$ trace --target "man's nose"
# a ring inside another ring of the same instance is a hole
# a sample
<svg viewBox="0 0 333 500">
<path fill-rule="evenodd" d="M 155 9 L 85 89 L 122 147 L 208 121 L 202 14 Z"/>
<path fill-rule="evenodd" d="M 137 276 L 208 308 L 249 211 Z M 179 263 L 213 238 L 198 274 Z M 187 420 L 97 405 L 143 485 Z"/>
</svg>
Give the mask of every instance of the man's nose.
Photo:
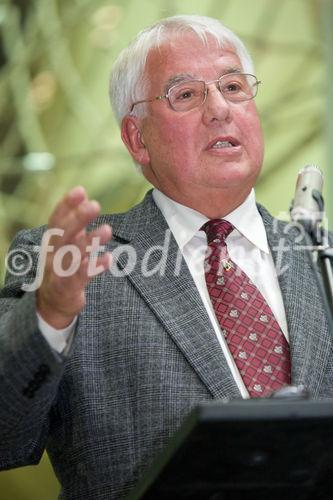
<svg viewBox="0 0 333 500">
<path fill-rule="evenodd" d="M 207 95 L 206 100 L 204 104 L 204 120 L 208 122 L 226 120 L 230 115 L 230 104 L 225 98 L 216 84 L 212 82 L 207 88 Z"/>
</svg>

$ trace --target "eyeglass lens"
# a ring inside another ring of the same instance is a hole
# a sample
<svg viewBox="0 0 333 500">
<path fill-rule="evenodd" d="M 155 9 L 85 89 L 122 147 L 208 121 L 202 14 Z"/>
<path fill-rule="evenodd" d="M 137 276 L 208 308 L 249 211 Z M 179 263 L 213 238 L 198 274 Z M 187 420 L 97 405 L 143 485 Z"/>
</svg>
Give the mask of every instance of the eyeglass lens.
<svg viewBox="0 0 333 500">
<path fill-rule="evenodd" d="M 170 89 L 168 95 L 169 101 L 172 108 L 177 111 L 185 111 L 201 105 L 204 101 L 206 96 L 206 86 L 205 82 L 197 80 L 191 80 L 177 84 Z M 255 76 L 248 74 L 242 74 L 232 73 L 224 75 L 218 80 L 219 88 L 225 99 L 226 99 L 232 102 L 243 101 L 251 99 L 257 94 L 257 80 Z"/>
</svg>

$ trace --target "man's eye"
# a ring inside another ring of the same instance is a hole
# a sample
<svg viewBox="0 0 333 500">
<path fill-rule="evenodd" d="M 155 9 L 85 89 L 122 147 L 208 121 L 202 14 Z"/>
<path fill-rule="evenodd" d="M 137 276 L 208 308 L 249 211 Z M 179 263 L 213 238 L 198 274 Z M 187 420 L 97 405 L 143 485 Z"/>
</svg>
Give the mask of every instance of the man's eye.
<svg viewBox="0 0 333 500">
<path fill-rule="evenodd" d="M 190 99 L 194 97 L 195 93 L 192 89 L 185 89 L 187 90 L 182 90 L 178 91 L 175 95 L 176 100 L 186 100 Z"/>
<path fill-rule="evenodd" d="M 243 86 L 241 83 L 237 82 L 231 82 L 233 83 L 228 83 L 227 85 L 223 87 L 223 92 L 230 93 L 234 93 L 239 92 L 243 90 Z"/>
</svg>

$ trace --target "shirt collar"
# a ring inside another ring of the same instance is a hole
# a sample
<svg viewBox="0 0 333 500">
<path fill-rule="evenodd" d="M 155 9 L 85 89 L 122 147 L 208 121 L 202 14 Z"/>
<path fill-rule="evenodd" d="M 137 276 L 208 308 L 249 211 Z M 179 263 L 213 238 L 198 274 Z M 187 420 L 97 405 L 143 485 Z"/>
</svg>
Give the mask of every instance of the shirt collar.
<svg viewBox="0 0 333 500">
<path fill-rule="evenodd" d="M 154 187 L 153 194 L 153 198 L 166 220 L 175 238 L 181 251 L 187 243 L 195 236 L 202 234 L 204 238 L 204 233 L 199 231 L 200 227 L 209 219 L 202 214 L 173 200 Z M 233 211 L 223 218 L 231 223 L 239 233 L 250 241 L 254 245 L 264 252 L 269 254 L 269 250 L 265 228 L 261 217 L 256 206 L 254 189 L 250 193 L 243 203 Z"/>
</svg>

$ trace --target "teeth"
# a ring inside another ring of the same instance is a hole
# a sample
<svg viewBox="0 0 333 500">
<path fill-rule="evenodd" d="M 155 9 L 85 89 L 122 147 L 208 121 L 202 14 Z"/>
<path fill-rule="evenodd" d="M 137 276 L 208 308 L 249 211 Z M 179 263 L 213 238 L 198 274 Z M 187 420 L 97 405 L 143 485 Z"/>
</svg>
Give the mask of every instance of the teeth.
<svg viewBox="0 0 333 500">
<path fill-rule="evenodd" d="M 213 146 L 213 148 L 218 148 L 233 147 L 233 143 L 232 145 L 229 141 L 217 141 Z"/>
</svg>

